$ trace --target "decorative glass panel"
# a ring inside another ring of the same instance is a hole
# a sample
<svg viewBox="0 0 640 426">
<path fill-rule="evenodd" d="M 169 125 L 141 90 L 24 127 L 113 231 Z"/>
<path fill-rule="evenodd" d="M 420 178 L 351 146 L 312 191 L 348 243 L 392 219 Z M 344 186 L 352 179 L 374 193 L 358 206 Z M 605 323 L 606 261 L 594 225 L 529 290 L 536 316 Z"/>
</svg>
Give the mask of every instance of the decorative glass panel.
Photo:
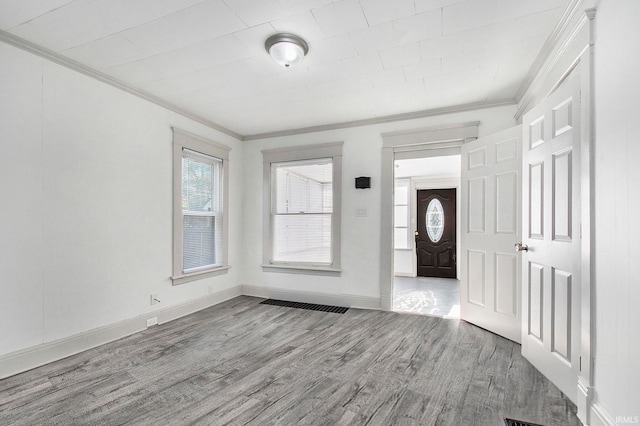
<svg viewBox="0 0 640 426">
<path fill-rule="evenodd" d="M 434 198 L 429 202 L 426 213 L 426 222 L 427 232 L 429 237 L 432 242 L 437 243 L 441 238 L 443 234 L 444 228 L 444 213 L 442 205 L 439 200 Z"/>
</svg>

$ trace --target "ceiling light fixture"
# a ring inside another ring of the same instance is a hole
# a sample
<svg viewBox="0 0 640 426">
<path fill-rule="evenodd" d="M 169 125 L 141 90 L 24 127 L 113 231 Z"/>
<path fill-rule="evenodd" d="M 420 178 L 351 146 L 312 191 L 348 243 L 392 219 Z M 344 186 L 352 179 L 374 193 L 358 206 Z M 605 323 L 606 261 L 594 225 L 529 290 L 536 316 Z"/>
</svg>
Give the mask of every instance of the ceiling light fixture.
<svg viewBox="0 0 640 426">
<path fill-rule="evenodd" d="M 276 63 L 286 68 L 292 68 L 298 65 L 309 51 L 308 44 L 300 37 L 296 35 L 288 33 L 278 33 L 268 38 L 265 43 L 265 47 L 267 51 Z"/>
</svg>

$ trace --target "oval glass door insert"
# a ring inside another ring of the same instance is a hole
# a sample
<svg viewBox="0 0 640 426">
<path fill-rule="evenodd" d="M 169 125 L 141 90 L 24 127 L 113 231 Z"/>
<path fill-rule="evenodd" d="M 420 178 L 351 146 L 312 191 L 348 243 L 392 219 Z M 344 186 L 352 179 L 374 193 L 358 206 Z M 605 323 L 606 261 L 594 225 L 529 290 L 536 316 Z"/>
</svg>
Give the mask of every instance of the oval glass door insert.
<svg viewBox="0 0 640 426">
<path fill-rule="evenodd" d="M 429 203 L 426 212 L 426 225 L 428 236 L 433 243 L 437 243 L 442 237 L 444 229 L 444 214 L 443 207 L 440 201 L 434 198 Z"/>
</svg>

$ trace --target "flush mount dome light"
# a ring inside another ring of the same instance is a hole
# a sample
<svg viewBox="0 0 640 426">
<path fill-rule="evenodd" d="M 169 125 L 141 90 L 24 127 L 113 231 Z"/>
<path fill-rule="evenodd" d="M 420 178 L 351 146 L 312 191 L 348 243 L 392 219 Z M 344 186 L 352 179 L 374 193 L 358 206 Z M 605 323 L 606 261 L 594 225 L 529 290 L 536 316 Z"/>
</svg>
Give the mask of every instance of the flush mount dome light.
<svg viewBox="0 0 640 426">
<path fill-rule="evenodd" d="M 307 43 L 301 38 L 293 34 L 285 33 L 279 33 L 268 38 L 265 43 L 265 47 L 267 51 L 276 63 L 286 68 L 292 68 L 298 65 L 303 59 L 308 52 L 309 49 Z"/>
</svg>

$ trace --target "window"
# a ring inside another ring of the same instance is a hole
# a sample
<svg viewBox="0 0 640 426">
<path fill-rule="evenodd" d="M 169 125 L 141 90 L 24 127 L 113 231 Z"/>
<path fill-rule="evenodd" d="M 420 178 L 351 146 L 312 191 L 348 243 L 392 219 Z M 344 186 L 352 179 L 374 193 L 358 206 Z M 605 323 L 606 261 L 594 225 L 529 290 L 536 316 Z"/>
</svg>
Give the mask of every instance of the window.
<svg viewBox="0 0 640 426">
<path fill-rule="evenodd" d="M 307 146 L 293 149 L 289 148 L 263 151 L 265 186 L 265 203 L 264 270 L 289 269 L 295 271 L 330 274 L 339 273 L 340 261 L 340 229 L 341 159 L 342 143 Z"/>
<path fill-rule="evenodd" d="M 174 249 L 173 280 L 174 284 L 180 284 L 224 272 L 228 269 L 227 260 L 227 221 L 225 215 L 225 205 L 228 177 L 228 148 L 176 129 L 174 129 Z"/>
<path fill-rule="evenodd" d="M 409 199 L 410 179 L 404 178 L 395 180 L 394 201 L 394 249 L 410 249 L 409 236 Z"/>
</svg>

